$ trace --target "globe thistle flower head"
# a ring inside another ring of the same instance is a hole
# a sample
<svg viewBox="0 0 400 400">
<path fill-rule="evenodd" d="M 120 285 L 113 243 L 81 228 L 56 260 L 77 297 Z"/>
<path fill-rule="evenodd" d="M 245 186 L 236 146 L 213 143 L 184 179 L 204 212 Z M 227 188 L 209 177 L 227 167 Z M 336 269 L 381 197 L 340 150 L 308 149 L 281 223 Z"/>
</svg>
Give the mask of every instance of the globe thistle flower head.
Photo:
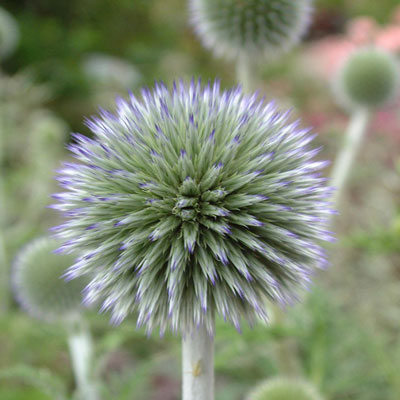
<svg viewBox="0 0 400 400">
<path fill-rule="evenodd" d="M 298 379 L 280 378 L 274 378 L 260 385 L 249 395 L 248 400 L 323 400 L 323 399 L 314 386 L 307 382 Z"/>
<path fill-rule="evenodd" d="M 253 323 L 258 318 L 267 318 L 264 302 L 265 297 L 284 305 L 296 298 L 299 289 L 308 285 L 317 263 L 325 259 L 318 241 L 332 238 L 324 228 L 330 211 L 328 199 L 330 191 L 319 171 L 327 163 L 313 159 L 318 151 L 308 146 L 313 137 L 307 129 L 300 129 L 297 123 L 288 123 L 288 115 L 279 113 L 273 103 L 266 104 L 254 96 L 244 96 L 239 88 L 221 92 L 218 82 L 204 86 L 194 80 L 188 86 L 181 82 L 170 89 L 158 83 L 153 91 L 144 88 L 141 101 L 131 94 L 129 101 L 118 99 L 116 114 L 104 111 L 87 123 L 95 136 L 93 140 L 78 134 L 70 148 L 80 163 L 66 163 L 59 173 L 59 181 L 68 191 L 55 195 L 60 203 L 52 206 L 65 214 L 68 221 L 56 229 L 65 242 L 61 251 L 79 251 L 81 255 L 76 264 L 69 269 L 70 278 L 88 274 L 94 277 L 86 289 L 86 302 L 102 299 L 104 309 L 111 309 L 113 322 L 120 322 L 133 310 L 138 310 L 138 325 L 145 325 L 149 331 L 156 327 L 185 332 L 201 325 L 212 333 L 214 314 L 218 314 L 238 328 L 242 317 Z"/>
<path fill-rule="evenodd" d="M 17 23 L 13 16 L 0 6 L 0 61 L 9 56 L 13 52 L 17 45 L 19 40 L 19 31 Z"/>
<path fill-rule="evenodd" d="M 239 55 L 259 59 L 262 54 L 269 57 L 286 52 L 299 42 L 309 25 L 312 8 L 312 0 L 190 0 L 191 19 L 195 30 L 205 46 L 213 51 L 218 56 L 222 56 L 235 61 Z"/>
<path fill-rule="evenodd" d="M 339 70 L 334 81 L 334 89 L 338 102 L 351 109 L 363 107 L 370 108 L 378 108 L 385 105 L 400 94 L 400 71 L 399 62 L 395 56 L 381 49 L 371 47 L 356 50 L 347 59 Z"/>
<path fill-rule="evenodd" d="M 43 237 L 34 240 L 27 245 L 20 251 L 16 258 L 13 269 L 12 282 L 16 299 L 25 310 L 36 318 L 50 322 L 58 320 L 66 320 L 81 310 L 82 292 L 87 282 L 82 278 L 67 283 L 62 276 L 65 272 L 74 262 L 75 258 L 69 255 L 59 255 L 54 253 L 60 244 L 58 241 L 52 238 Z"/>
</svg>

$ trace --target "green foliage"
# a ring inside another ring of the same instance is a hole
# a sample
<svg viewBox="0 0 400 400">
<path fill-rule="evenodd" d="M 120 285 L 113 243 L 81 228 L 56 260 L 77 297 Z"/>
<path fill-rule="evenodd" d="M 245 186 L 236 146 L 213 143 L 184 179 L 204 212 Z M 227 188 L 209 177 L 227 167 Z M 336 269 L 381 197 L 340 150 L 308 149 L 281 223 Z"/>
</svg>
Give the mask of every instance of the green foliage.
<svg viewBox="0 0 400 400">
<path fill-rule="evenodd" d="M 275 378 L 260 384 L 248 397 L 249 400 L 322 400 L 322 398 L 314 387 L 310 384 L 308 382 L 294 379 L 284 378 Z"/>
<path fill-rule="evenodd" d="M 40 399 L 45 400 L 67 400 L 66 389 L 65 385 L 59 377 L 47 370 L 34 368 L 26 365 L 19 365 L 0 370 L 0 382 L 6 380 L 18 380 L 36 388 L 42 393 Z M 29 400 L 34 399 L 36 394 L 32 393 L 32 397 L 29 397 Z M 19 393 L 18 395 L 17 400 L 23 399 Z M 45 394 L 46 398 L 43 398 L 43 394 Z M 10 394 L 6 394 L 7 397 Z M 1 399 L 4 399 L 3 395 Z"/>
<path fill-rule="evenodd" d="M 19 32 L 17 23 L 11 14 L 10 14 L 4 9 L 0 7 L 0 62 L 11 54 L 15 49 L 18 43 L 19 37 Z"/>
<path fill-rule="evenodd" d="M 382 22 L 387 22 L 390 18 L 393 11 L 398 4 L 398 0 L 380 0 L 382 1 L 370 0 L 355 1 L 351 0 L 315 0 L 316 6 L 320 10 L 326 9 L 330 10 L 335 9 L 349 17 L 356 17 L 362 15 L 369 15 L 373 16 Z"/>
<path fill-rule="evenodd" d="M 151 378 L 154 367 L 154 362 L 146 362 L 136 368 L 132 369 L 129 368 L 121 373 L 119 372 L 113 373 L 102 387 L 102 396 L 106 399 L 131 400 L 134 393 L 135 395 L 135 400 L 145 400 L 150 397 L 151 389 Z"/>
<path fill-rule="evenodd" d="M 3 214 L 4 224 L 9 227 L 5 238 L 7 250 L 12 255 L 25 242 L 49 225 L 44 226 L 49 212 L 44 208 L 49 202 L 49 195 L 52 191 L 54 170 L 63 151 L 63 144 L 67 137 L 68 126 L 52 112 L 46 109 L 45 105 L 52 97 L 51 91 L 47 85 L 35 85 L 30 74 L 20 74 L 10 77 L 0 74 L 0 108 L 2 135 L 2 152 L 0 159 L 4 189 L 4 202 L 7 212 Z"/>
</svg>

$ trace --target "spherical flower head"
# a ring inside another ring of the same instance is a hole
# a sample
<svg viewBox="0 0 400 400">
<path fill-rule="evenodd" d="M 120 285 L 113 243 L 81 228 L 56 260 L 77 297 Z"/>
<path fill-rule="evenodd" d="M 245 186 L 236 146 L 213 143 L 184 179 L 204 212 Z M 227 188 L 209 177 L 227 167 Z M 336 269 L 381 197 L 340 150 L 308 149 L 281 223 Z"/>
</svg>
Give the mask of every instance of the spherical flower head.
<svg viewBox="0 0 400 400">
<path fill-rule="evenodd" d="M 73 277 L 88 274 L 94 278 L 86 290 L 86 302 L 103 299 L 103 309 L 111 309 L 114 322 L 120 322 L 133 310 L 138 309 L 138 325 L 146 325 L 149 330 L 159 326 L 162 331 L 168 328 L 185 332 L 202 324 L 212 333 L 214 314 L 218 314 L 238 327 L 242 316 L 252 323 L 259 317 L 266 319 L 265 298 L 284 304 L 293 301 L 299 288 L 307 286 L 317 264 L 325 259 L 318 241 L 331 238 L 324 225 L 330 211 L 327 199 L 331 193 L 319 171 L 327 163 L 313 160 L 318 151 L 309 147 L 312 136 L 307 129 L 300 129 L 297 123 L 289 123 L 287 114 L 280 114 L 274 105 L 243 95 L 240 88 L 221 92 L 218 82 L 204 86 L 192 80 L 191 85 L 174 84 L 172 90 L 158 83 L 153 91 L 144 88 L 141 101 L 131 94 L 129 101 L 118 99 L 116 115 L 105 111 L 87 123 L 95 137 L 91 139 L 78 134 L 70 148 L 81 163 L 66 163 L 58 179 L 68 191 L 54 196 L 61 202 L 53 207 L 65 213 L 68 221 L 59 227 L 59 236 L 67 240 L 61 250 L 78 250 L 82 255 L 68 273 Z"/>
<path fill-rule="evenodd" d="M 214 51 L 217 56 L 222 56 L 235 61 L 239 55 L 258 59 L 263 55 L 269 57 L 286 52 L 299 42 L 309 25 L 312 8 L 312 0 L 190 0 L 190 7 L 192 24 L 206 47 Z"/>
<path fill-rule="evenodd" d="M 62 276 L 73 263 L 75 258 L 69 255 L 63 255 L 55 254 L 54 251 L 59 247 L 60 243 L 55 239 L 46 237 L 42 237 L 34 240 L 24 247 L 17 256 L 13 268 L 12 282 L 16 299 L 25 310 L 36 318 L 50 322 L 60 320 L 65 320 L 72 317 L 81 310 L 82 292 L 87 283 L 86 279 L 81 278 L 67 283 Z"/>
<path fill-rule="evenodd" d="M 400 91 L 400 73 L 399 62 L 395 56 L 383 50 L 371 47 L 356 50 L 350 55 L 339 70 L 335 78 L 334 85 L 334 90 L 339 102 L 348 108 L 352 109 L 357 108 L 378 108 L 385 105 L 399 95 Z"/>
<path fill-rule="evenodd" d="M 252 392 L 248 398 L 248 400 L 323 400 L 323 399 L 314 386 L 304 381 L 298 379 L 280 378 L 274 378 L 260 385 Z"/>
<path fill-rule="evenodd" d="M 13 16 L 4 9 L 0 7 L 0 61 L 8 56 L 13 52 L 17 45 L 19 40 L 19 31 L 18 26 Z"/>
</svg>

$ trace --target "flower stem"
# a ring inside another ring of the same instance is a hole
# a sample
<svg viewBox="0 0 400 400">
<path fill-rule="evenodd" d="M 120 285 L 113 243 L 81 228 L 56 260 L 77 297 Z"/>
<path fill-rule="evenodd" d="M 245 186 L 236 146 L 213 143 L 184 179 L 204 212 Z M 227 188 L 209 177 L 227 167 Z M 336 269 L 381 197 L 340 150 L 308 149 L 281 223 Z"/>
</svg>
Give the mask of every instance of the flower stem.
<svg viewBox="0 0 400 400">
<path fill-rule="evenodd" d="M 71 361 L 77 387 L 79 398 L 87 400 L 98 400 L 99 396 L 95 385 L 92 378 L 92 368 L 93 364 L 92 360 L 93 356 L 93 352 L 92 339 L 86 323 L 80 317 L 71 322 L 69 329 L 68 341 L 70 352 Z"/>
<path fill-rule="evenodd" d="M 200 327 L 195 331 L 185 336 L 182 343 L 182 356 L 183 378 L 183 395 L 182 400 L 214 400 L 214 341 L 207 331 L 204 327 Z"/>
<path fill-rule="evenodd" d="M 8 260 L 5 236 L 6 227 L 5 216 L 5 188 L 4 181 L 5 177 L 4 168 L 3 151 L 5 144 L 5 134 L 3 108 L 0 104 L 0 180 L 0 205 L 1 203 L 0 212 L 0 315 L 4 315 L 8 311 L 10 299 L 9 298 L 8 282 L 9 282 Z"/>
<path fill-rule="evenodd" d="M 248 94 L 249 93 L 256 89 L 256 84 L 254 67 L 252 62 L 249 58 L 244 56 L 240 56 L 237 61 L 236 68 L 237 81 L 242 85 L 243 92 Z"/>
<path fill-rule="evenodd" d="M 344 190 L 351 167 L 359 149 L 367 129 L 371 114 L 370 110 L 365 108 L 355 111 L 352 116 L 346 135 L 344 144 L 337 158 L 332 171 L 331 179 L 332 186 L 336 188 L 336 190 L 333 196 L 333 202 L 334 206 L 338 205 Z"/>
</svg>

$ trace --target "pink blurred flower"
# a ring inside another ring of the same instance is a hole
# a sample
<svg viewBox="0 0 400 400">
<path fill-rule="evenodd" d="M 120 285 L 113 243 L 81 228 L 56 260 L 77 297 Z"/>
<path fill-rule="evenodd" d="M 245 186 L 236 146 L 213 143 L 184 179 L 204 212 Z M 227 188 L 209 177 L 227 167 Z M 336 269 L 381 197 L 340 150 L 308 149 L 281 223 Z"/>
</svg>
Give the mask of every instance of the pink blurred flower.
<svg viewBox="0 0 400 400">
<path fill-rule="evenodd" d="M 375 39 L 375 44 L 380 47 L 392 52 L 396 53 L 400 52 L 400 24 L 398 25 L 391 25 L 386 28 L 381 30 L 377 35 Z"/>
<path fill-rule="evenodd" d="M 345 35 L 335 35 L 316 41 L 311 45 L 307 56 L 311 58 L 315 71 L 328 80 L 354 49 L 365 45 L 372 44 L 393 53 L 400 53 L 400 6 L 394 11 L 393 23 L 384 27 L 379 26 L 375 20 L 371 17 L 365 16 L 355 18 L 348 23 Z"/>
<path fill-rule="evenodd" d="M 378 133 L 383 134 L 391 139 L 394 145 L 399 146 L 400 144 L 400 98 L 396 103 L 392 105 L 385 109 L 378 110 L 373 119 L 372 124 L 372 131 Z"/>
<path fill-rule="evenodd" d="M 400 54 L 400 6 L 393 12 L 392 22 L 385 26 L 380 26 L 372 17 L 359 17 L 349 21 L 345 34 L 341 35 L 334 35 L 318 40 L 311 44 L 305 60 L 307 69 L 316 73 L 326 80 L 330 80 L 340 66 L 353 51 L 360 47 L 368 45 L 374 45 L 390 52 Z M 400 98 L 396 103 L 376 112 L 372 121 L 371 131 L 377 133 L 385 135 L 385 137 L 390 139 L 394 149 L 397 149 L 400 145 Z M 319 110 L 309 115 L 309 121 L 319 127 L 323 130 L 324 121 L 327 116 Z M 334 120 L 340 121 L 341 116 L 337 115 Z M 331 122 L 332 120 L 332 115 L 328 115 Z"/>
<path fill-rule="evenodd" d="M 349 22 L 346 30 L 349 40 L 355 44 L 359 45 L 363 45 L 369 43 L 373 41 L 379 29 L 379 28 L 376 22 L 373 18 L 365 16 L 366 17 L 360 17 L 356 18 Z"/>
<path fill-rule="evenodd" d="M 306 61 L 310 56 L 312 63 L 310 63 L 317 72 L 326 78 L 330 78 L 335 72 L 344 59 L 357 47 L 354 43 L 346 39 L 332 36 L 319 40 L 312 44 L 306 57 Z"/>
</svg>

